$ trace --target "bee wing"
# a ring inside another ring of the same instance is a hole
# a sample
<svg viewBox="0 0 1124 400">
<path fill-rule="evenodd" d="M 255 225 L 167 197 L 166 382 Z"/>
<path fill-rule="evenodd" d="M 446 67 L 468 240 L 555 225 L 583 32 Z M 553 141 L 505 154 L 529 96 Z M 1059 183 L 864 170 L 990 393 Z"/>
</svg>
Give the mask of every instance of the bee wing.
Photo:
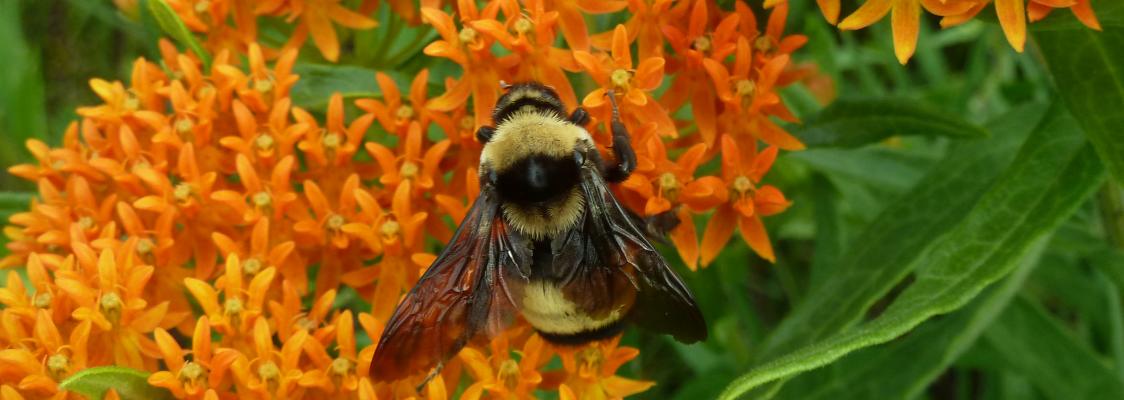
<svg viewBox="0 0 1124 400">
<path fill-rule="evenodd" d="M 635 291 L 635 299 L 627 318 L 645 329 L 674 336 L 679 341 L 689 343 L 703 340 L 708 336 L 705 321 L 693 297 L 685 285 L 647 239 L 635 216 L 617 201 L 596 167 L 590 163 L 583 165 L 581 185 L 586 201 L 581 223 L 557 242 L 563 256 L 555 260 L 555 272 L 566 277 L 562 280 L 565 286 L 588 286 L 591 293 L 606 288 L 605 280 L 627 281 L 628 285 L 612 285 L 612 296 L 619 298 L 628 296 L 617 291 L 622 287 Z"/>
<path fill-rule="evenodd" d="M 515 312 L 510 291 L 526 278 L 517 266 L 529 265 L 530 251 L 518 235 L 510 231 L 503 221 L 494 189 L 491 185 L 485 185 L 476 201 L 454 234 L 450 242 L 397 308 L 383 331 L 372 362 L 371 376 L 380 381 L 400 379 L 431 368 L 455 355 L 468 341 L 481 334 L 493 334 L 509 324 Z"/>
</svg>

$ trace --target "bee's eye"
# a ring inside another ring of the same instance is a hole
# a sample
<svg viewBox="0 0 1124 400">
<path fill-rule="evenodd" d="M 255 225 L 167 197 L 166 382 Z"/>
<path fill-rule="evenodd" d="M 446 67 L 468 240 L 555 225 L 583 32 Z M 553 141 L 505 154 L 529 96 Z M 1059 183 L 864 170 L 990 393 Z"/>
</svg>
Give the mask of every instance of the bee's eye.
<svg viewBox="0 0 1124 400">
<path fill-rule="evenodd" d="M 575 164 L 580 167 L 584 165 L 585 161 L 585 153 L 580 150 L 575 150 L 574 152 L 574 156 Z"/>
</svg>

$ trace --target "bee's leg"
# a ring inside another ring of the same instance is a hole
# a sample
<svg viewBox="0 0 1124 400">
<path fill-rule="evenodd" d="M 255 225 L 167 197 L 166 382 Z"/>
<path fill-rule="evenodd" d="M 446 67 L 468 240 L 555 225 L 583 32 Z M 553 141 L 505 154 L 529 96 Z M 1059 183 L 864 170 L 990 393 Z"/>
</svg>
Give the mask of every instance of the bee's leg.
<svg viewBox="0 0 1124 400">
<path fill-rule="evenodd" d="M 437 365 L 423 380 L 415 389 L 417 393 L 422 393 L 426 385 L 442 371 L 444 366 L 444 362 L 439 362 Z"/>
<path fill-rule="evenodd" d="M 568 121 L 576 125 L 585 127 L 590 121 L 590 116 L 588 112 L 583 108 L 579 106 L 572 113 L 569 117 Z"/>
<path fill-rule="evenodd" d="M 495 131 L 495 127 L 485 126 L 481 126 L 476 133 L 476 137 L 478 141 L 482 144 L 488 143 L 491 139 Z"/>
<path fill-rule="evenodd" d="M 629 135 L 625 126 L 621 121 L 619 112 L 613 91 L 607 92 L 612 108 L 612 117 L 610 122 L 610 126 L 612 135 L 612 148 L 614 156 L 614 164 L 603 166 L 603 175 L 608 182 L 621 182 L 625 180 L 629 177 L 636 167 L 636 156 L 631 144 Z"/>
</svg>

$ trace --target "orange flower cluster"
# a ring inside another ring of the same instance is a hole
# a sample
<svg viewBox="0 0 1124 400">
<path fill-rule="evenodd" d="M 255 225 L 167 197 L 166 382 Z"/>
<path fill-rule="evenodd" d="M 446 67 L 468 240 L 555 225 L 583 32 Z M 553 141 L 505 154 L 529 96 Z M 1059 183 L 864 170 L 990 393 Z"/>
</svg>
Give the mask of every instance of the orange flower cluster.
<svg viewBox="0 0 1124 400">
<path fill-rule="evenodd" d="M 1101 30 L 1100 24 L 1088 0 L 866 0 L 856 11 L 839 22 L 840 10 L 840 0 L 816 0 L 826 20 L 844 30 L 862 29 L 891 14 L 894 47 L 898 60 L 904 65 L 912 56 L 916 48 L 922 9 L 941 18 L 940 24 L 942 28 L 953 27 L 969 21 L 994 2 L 994 8 L 1007 39 L 1013 48 L 1022 53 L 1025 45 L 1027 21 L 1034 22 L 1043 19 L 1055 9 L 1068 8 L 1081 23 L 1094 30 Z M 765 8 L 787 3 L 787 0 L 764 0 Z"/>
<path fill-rule="evenodd" d="M 669 236 L 688 267 L 711 263 L 736 230 L 759 255 L 772 261 L 773 252 L 760 217 L 782 212 L 790 204 L 779 190 L 761 182 L 779 151 L 804 147 L 775 121 L 796 121 L 775 91 L 806 76 L 808 69 L 794 67 L 789 55 L 804 44 L 805 37 L 783 35 L 787 6 L 778 4 L 761 30 L 752 11 L 740 2 L 729 12 L 708 1 L 493 0 L 481 5 L 461 0 L 453 13 L 423 6 L 419 17 L 441 35 L 424 53 L 451 60 L 464 68 L 460 78 L 447 80 L 444 93 L 430 97 L 428 72 L 419 73 L 405 94 L 386 74 L 375 75 L 382 98 L 356 100 L 359 115 L 348 116 L 341 95 L 333 95 L 322 118 L 293 104 L 288 94 L 299 78 L 292 73 L 297 48 L 263 49 L 249 33 L 256 15 L 285 15 L 302 20 L 290 45 L 307 29 L 327 59 L 335 59 L 336 41 L 332 19 L 346 26 L 366 26 L 367 18 L 342 8 L 334 1 L 271 1 L 250 7 L 242 1 L 172 2 L 189 27 L 207 35 L 206 48 L 215 55 L 208 71 L 196 56 L 161 42 L 162 64 L 137 59 L 128 85 L 94 78 L 90 85 L 104 103 L 78 109 L 81 121 L 69 125 L 60 148 L 29 140 L 35 163 L 11 167 L 10 173 L 38 183 L 39 197 L 5 229 L 11 253 L 0 266 L 26 268 L 27 280 L 11 270 L 0 299 L 0 392 L 7 398 L 66 398 L 57 383 L 86 367 L 112 364 L 153 372 L 148 381 L 180 398 L 444 398 L 456 391 L 465 373 L 473 379 L 463 397 L 530 397 L 539 390 L 558 391 L 560 398 L 620 398 L 646 390 L 655 383 L 617 377 L 616 370 L 639 353 L 612 340 L 575 348 L 553 348 L 520 322 L 487 344 L 469 346 L 418 392 L 425 375 L 393 383 L 371 381 L 367 372 L 381 331 L 398 301 L 436 257 L 426 240 L 448 241 L 452 231 L 447 219 L 460 222 L 478 189 L 476 171 L 481 147 L 473 137 L 501 92 L 499 81 L 539 80 L 556 88 L 569 108 L 580 104 L 566 73 L 586 74 L 598 87 L 579 101 L 595 117 L 591 132 L 602 145 L 609 144 L 607 92 L 615 92 L 638 155 L 638 171 L 616 190 L 625 203 L 648 217 L 671 212 L 681 220 Z M 627 10 L 632 18 L 609 31 L 590 35 L 584 15 Z M 699 242 L 696 215 L 712 215 Z M 721 169 L 702 176 L 697 170 L 714 159 Z M 546 367 L 557 355 L 563 368 Z"/>
</svg>

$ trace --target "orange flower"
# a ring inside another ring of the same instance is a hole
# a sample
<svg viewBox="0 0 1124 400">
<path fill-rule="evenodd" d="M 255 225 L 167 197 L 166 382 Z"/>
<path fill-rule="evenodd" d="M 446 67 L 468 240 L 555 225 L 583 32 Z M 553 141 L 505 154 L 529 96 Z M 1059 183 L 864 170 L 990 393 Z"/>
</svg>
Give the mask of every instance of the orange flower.
<svg viewBox="0 0 1124 400">
<path fill-rule="evenodd" d="M 82 270 L 57 271 L 56 285 L 78 306 L 71 315 L 77 320 L 90 323 L 97 330 L 91 334 L 92 350 L 109 353 L 113 363 L 134 368 L 154 367 L 153 357 L 159 352 L 157 346 L 147 335 L 158 327 L 174 325 L 179 321 L 168 321 L 166 317 L 168 306 L 167 302 L 149 306 L 143 295 L 146 286 L 154 271 L 152 266 L 135 264 L 132 248 L 136 248 L 135 239 L 118 250 L 103 249 L 94 261 L 93 250 L 85 250 L 89 257 L 78 256 L 79 266 Z M 87 277 L 94 277 L 93 282 L 89 282 Z"/>
<path fill-rule="evenodd" d="M 64 398 L 67 394 L 58 391 L 57 383 L 74 373 L 87 367 L 88 361 L 87 345 L 92 325 L 88 321 L 80 323 L 72 330 L 68 341 L 64 342 L 61 334 L 47 310 L 40 309 L 34 316 L 33 333 L 22 338 L 22 343 L 0 351 L 0 381 L 18 383 L 17 387 L 10 390 L 14 392 L 16 388 L 34 398 Z M 5 394 L 4 399 L 10 398 Z"/>
<path fill-rule="evenodd" d="M 511 358 L 509 336 L 501 335 L 492 341 L 492 352 L 490 357 L 476 349 L 469 347 L 460 352 L 458 357 L 465 362 L 466 367 L 476 381 L 464 391 L 461 398 L 465 400 L 475 400 L 481 398 L 486 391 L 490 398 L 531 398 L 536 388 L 543 378 L 538 370 L 547 355 L 543 340 L 535 333 L 526 339 L 518 360 Z"/>
<path fill-rule="evenodd" d="M 439 173 L 438 165 L 450 145 L 450 141 L 446 139 L 434 144 L 423 152 L 422 147 L 424 138 L 421 126 L 416 122 L 411 123 L 405 136 L 399 145 L 401 156 L 397 156 L 386 147 L 376 142 L 368 142 L 365 147 L 379 165 L 382 172 L 379 182 L 388 187 L 394 187 L 404 181 L 412 181 L 416 189 L 423 191 L 432 188 Z"/>
<path fill-rule="evenodd" d="M 299 365 L 305 343 L 309 338 L 306 332 L 298 331 L 284 342 L 280 349 L 276 348 L 272 333 L 265 319 L 257 319 L 252 325 L 253 351 L 253 359 L 242 355 L 233 362 L 231 368 L 239 388 L 259 398 L 287 398 L 294 397 L 298 390 L 298 383 L 304 372 Z"/>
<path fill-rule="evenodd" d="M 242 245 L 246 241 L 244 237 L 233 238 L 217 231 L 212 234 L 213 242 L 224 256 L 237 255 L 242 262 L 243 273 L 248 276 L 255 276 L 265 268 L 276 267 L 285 279 L 294 280 L 302 287 L 306 286 L 307 276 L 304 266 L 294 253 L 296 246 L 291 240 L 271 245 L 271 233 L 269 219 L 262 218 L 255 223 L 249 237 L 249 244 L 248 248 Z M 209 274 L 202 278 L 210 278 Z"/>
<path fill-rule="evenodd" d="M 333 22 L 343 26 L 355 29 L 369 29 L 377 26 L 376 21 L 350 10 L 339 4 L 339 0 L 288 0 L 289 12 L 288 19 L 301 18 L 301 24 L 297 26 L 285 48 L 295 48 L 303 44 L 310 32 L 315 45 L 326 59 L 333 62 L 337 61 L 339 56 L 339 43 Z"/>
<path fill-rule="evenodd" d="M 226 378 L 229 367 L 240 354 L 232 349 L 213 349 L 211 328 L 207 316 L 202 316 L 197 321 L 192 335 L 191 360 L 185 361 L 185 352 L 171 335 L 167 331 L 158 328 L 154 333 L 155 339 L 160 350 L 167 369 L 150 375 L 147 381 L 154 386 L 166 388 L 178 399 L 200 399 L 209 396 L 217 396 L 216 388 L 227 388 L 230 383 Z"/>
<path fill-rule="evenodd" d="M 590 399 L 619 399 L 645 391 L 654 386 L 655 382 L 634 380 L 616 376 L 617 369 L 625 363 L 639 355 L 638 349 L 627 347 L 618 347 L 620 336 L 612 339 L 592 343 L 581 349 L 560 350 L 560 355 L 564 369 L 568 374 L 568 379 L 559 387 L 560 399 L 565 400 Z"/>
<path fill-rule="evenodd" d="M 231 254 L 226 258 L 225 273 L 213 286 L 204 281 L 193 278 L 186 278 L 183 283 L 196 300 L 217 331 L 225 335 L 239 336 L 245 334 L 247 329 L 262 315 L 266 295 L 275 275 L 276 269 L 272 267 L 267 268 L 254 275 L 248 285 L 244 288 L 244 266 L 237 255 Z M 223 300 L 220 306 L 217 288 L 222 290 Z"/>
<path fill-rule="evenodd" d="M 753 69 L 753 58 L 748 41 L 744 38 L 738 38 L 732 74 L 722 63 L 713 59 L 703 60 L 704 65 L 714 84 L 719 96 L 726 104 L 726 109 L 734 111 L 723 116 L 728 119 L 729 128 L 718 127 L 720 131 L 733 132 L 746 132 L 770 144 L 789 150 L 799 150 L 804 148 L 803 144 L 772 121 L 764 111 L 769 110 L 779 111 L 784 108 L 779 96 L 773 91 L 775 84 L 789 61 L 789 56 L 784 54 L 768 59 L 760 70 Z M 786 111 L 779 114 L 785 116 Z"/>
<path fill-rule="evenodd" d="M 721 138 L 722 154 L 722 177 L 704 177 L 699 180 L 701 184 L 711 188 L 712 198 L 721 204 L 710 219 L 702 240 L 701 256 L 703 265 L 709 264 L 725 246 L 732 234 L 736 225 L 746 243 L 763 258 L 773 263 L 775 257 L 764 226 L 760 217 L 776 214 L 785 210 L 791 204 L 778 189 L 769 185 L 758 186 L 762 178 L 771 167 L 777 154 L 777 147 L 770 147 L 759 153 L 755 153 L 753 145 L 741 146 L 731 137 L 727 135 Z"/>
<path fill-rule="evenodd" d="M 332 95 L 329 101 L 325 126 L 322 130 L 313 116 L 300 108 L 294 108 L 293 113 L 297 121 L 309 127 L 302 140 L 298 143 L 298 147 L 315 167 L 327 167 L 340 166 L 349 162 L 357 150 L 366 131 L 374 121 L 374 116 L 369 114 L 356 118 L 349 126 L 345 122 L 342 96 L 337 92 Z"/>
<path fill-rule="evenodd" d="M 475 126 L 487 125 L 490 113 L 490 109 L 499 97 L 498 83 L 500 79 L 496 69 L 502 68 L 490 50 L 492 41 L 470 26 L 470 21 L 495 19 L 500 2 L 495 1 L 489 2 L 482 11 L 478 11 L 475 2 L 468 0 L 458 0 L 458 8 L 464 28 L 457 30 L 452 17 L 438 9 L 426 7 L 421 8 L 423 21 L 432 25 L 442 39 L 429 44 L 423 51 L 429 56 L 447 58 L 461 66 L 463 70 L 460 80 L 456 81 L 444 94 L 430 101 L 429 106 L 434 110 L 448 112 L 464 104 L 471 93 L 473 99 L 473 114 L 476 120 Z"/>
<path fill-rule="evenodd" d="M 300 386 L 318 389 L 327 393 L 356 393 L 359 398 L 374 399 L 376 394 L 367 374 L 358 374 L 359 365 L 364 361 L 357 352 L 353 316 L 351 311 L 343 311 L 336 320 L 336 356 L 332 357 L 320 342 L 313 340 L 306 340 L 304 350 L 317 369 L 305 371 L 299 382 Z"/>
<path fill-rule="evenodd" d="M 663 32 L 669 44 L 681 58 L 672 58 L 669 67 L 676 75 L 669 90 L 661 98 L 662 103 L 671 111 L 677 110 L 690 100 L 692 113 L 703 142 L 709 147 L 713 144 L 717 134 L 717 115 L 718 96 L 703 65 L 704 60 L 711 58 L 720 61 L 735 50 L 734 39 L 737 32 L 739 17 L 736 13 L 728 15 L 711 32 L 707 32 L 708 23 L 707 0 L 696 0 L 691 10 L 686 32 L 673 25 L 664 26 Z"/>
<path fill-rule="evenodd" d="M 411 85 L 409 95 L 409 104 L 403 103 L 401 94 L 398 89 L 397 84 L 387 75 L 381 72 L 376 72 L 376 80 L 381 90 L 383 101 L 372 99 L 360 99 L 355 102 L 356 106 L 374 116 L 387 132 L 400 137 L 406 134 L 412 121 L 419 123 L 423 130 L 428 127 L 434 113 L 427 105 L 428 78 L 429 74 L 428 69 L 423 69 L 414 79 Z"/>
<path fill-rule="evenodd" d="M 634 70 L 627 30 L 623 25 L 618 25 L 613 32 L 611 55 L 598 57 L 585 51 L 574 51 L 573 55 L 577 62 L 601 87 L 589 93 L 583 100 L 583 106 L 592 109 L 599 109 L 608 106 L 606 99 L 608 91 L 621 94 L 623 99 L 620 105 L 620 110 L 623 116 L 630 117 L 635 121 L 653 122 L 657 124 L 657 134 L 664 136 L 677 136 L 676 130 L 667 113 L 651 94 L 662 82 L 665 62 L 662 57 L 650 57 L 641 59 Z"/>
<path fill-rule="evenodd" d="M 294 165 L 294 160 L 292 156 L 284 157 L 272 170 L 270 183 L 267 187 L 261 182 L 254 167 L 245 155 L 239 154 L 236 158 L 236 168 L 245 192 L 241 193 L 231 190 L 223 190 L 214 192 L 211 197 L 215 200 L 224 203 L 243 216 L 243 220 L 248 223 L 253 222 L 263 217 L 280 218 L 299 198 L 292 191 L 289 179 Z"/>
<path fill-rule="evenodd" d="M 488 36 L 513 53 L 504 57 L 513 59 L 500 62 L 504 65 L 514 65 L 512 80 L 517 82 L 528 81 L 538 81 L 554 88 L 568 109 L 577 105 L 576 96 L 563 69 L 572 70 L 578 69 L 570 52 L 552 46 L 555 36 L 554 28 L 559 19 L 559 11 L 547 11 L 541 0 L 528 0 L 525 4 L 526 10 L 510 16 L 504 23 L 494 20 L 479 20 L 468 22 L 469 26 Z M 513 9 L 519 4 L 512 4 Z"/>
<path fill-rule="evenodd" d="M 695 183 L 694 172 L 704 160 L 706 145 L 701 143 L 691 147 L 674 162 L 667 159 L 667 151 L 661 139 L 653 135 L 647 138 L 642 151 L 638 152 L 638 166 L 636 172 L 620 186 L 645 199 L 643 214 L 647 216 L 654 216 L 668 212 L 674 212 L 680 223 L 670 232 L 670 238 L 684 262 L 692 269 L 696 267 L 698 259 L 698 238 L 691 211 L 699 212 L 708 208 L 698 199 L 705 199 L 705 188 Z"/>
<path fill-rule="evenodd" d="M 585 22 L 585 14 L 604 14 L 618 11 L 628 6 L 628 2 L 620 0 L 546 0 L 546 8 L 558 12 L 559 25 L 566 42 L 572 50 L 589 51 L 589 30 Z"/>
</svg>

